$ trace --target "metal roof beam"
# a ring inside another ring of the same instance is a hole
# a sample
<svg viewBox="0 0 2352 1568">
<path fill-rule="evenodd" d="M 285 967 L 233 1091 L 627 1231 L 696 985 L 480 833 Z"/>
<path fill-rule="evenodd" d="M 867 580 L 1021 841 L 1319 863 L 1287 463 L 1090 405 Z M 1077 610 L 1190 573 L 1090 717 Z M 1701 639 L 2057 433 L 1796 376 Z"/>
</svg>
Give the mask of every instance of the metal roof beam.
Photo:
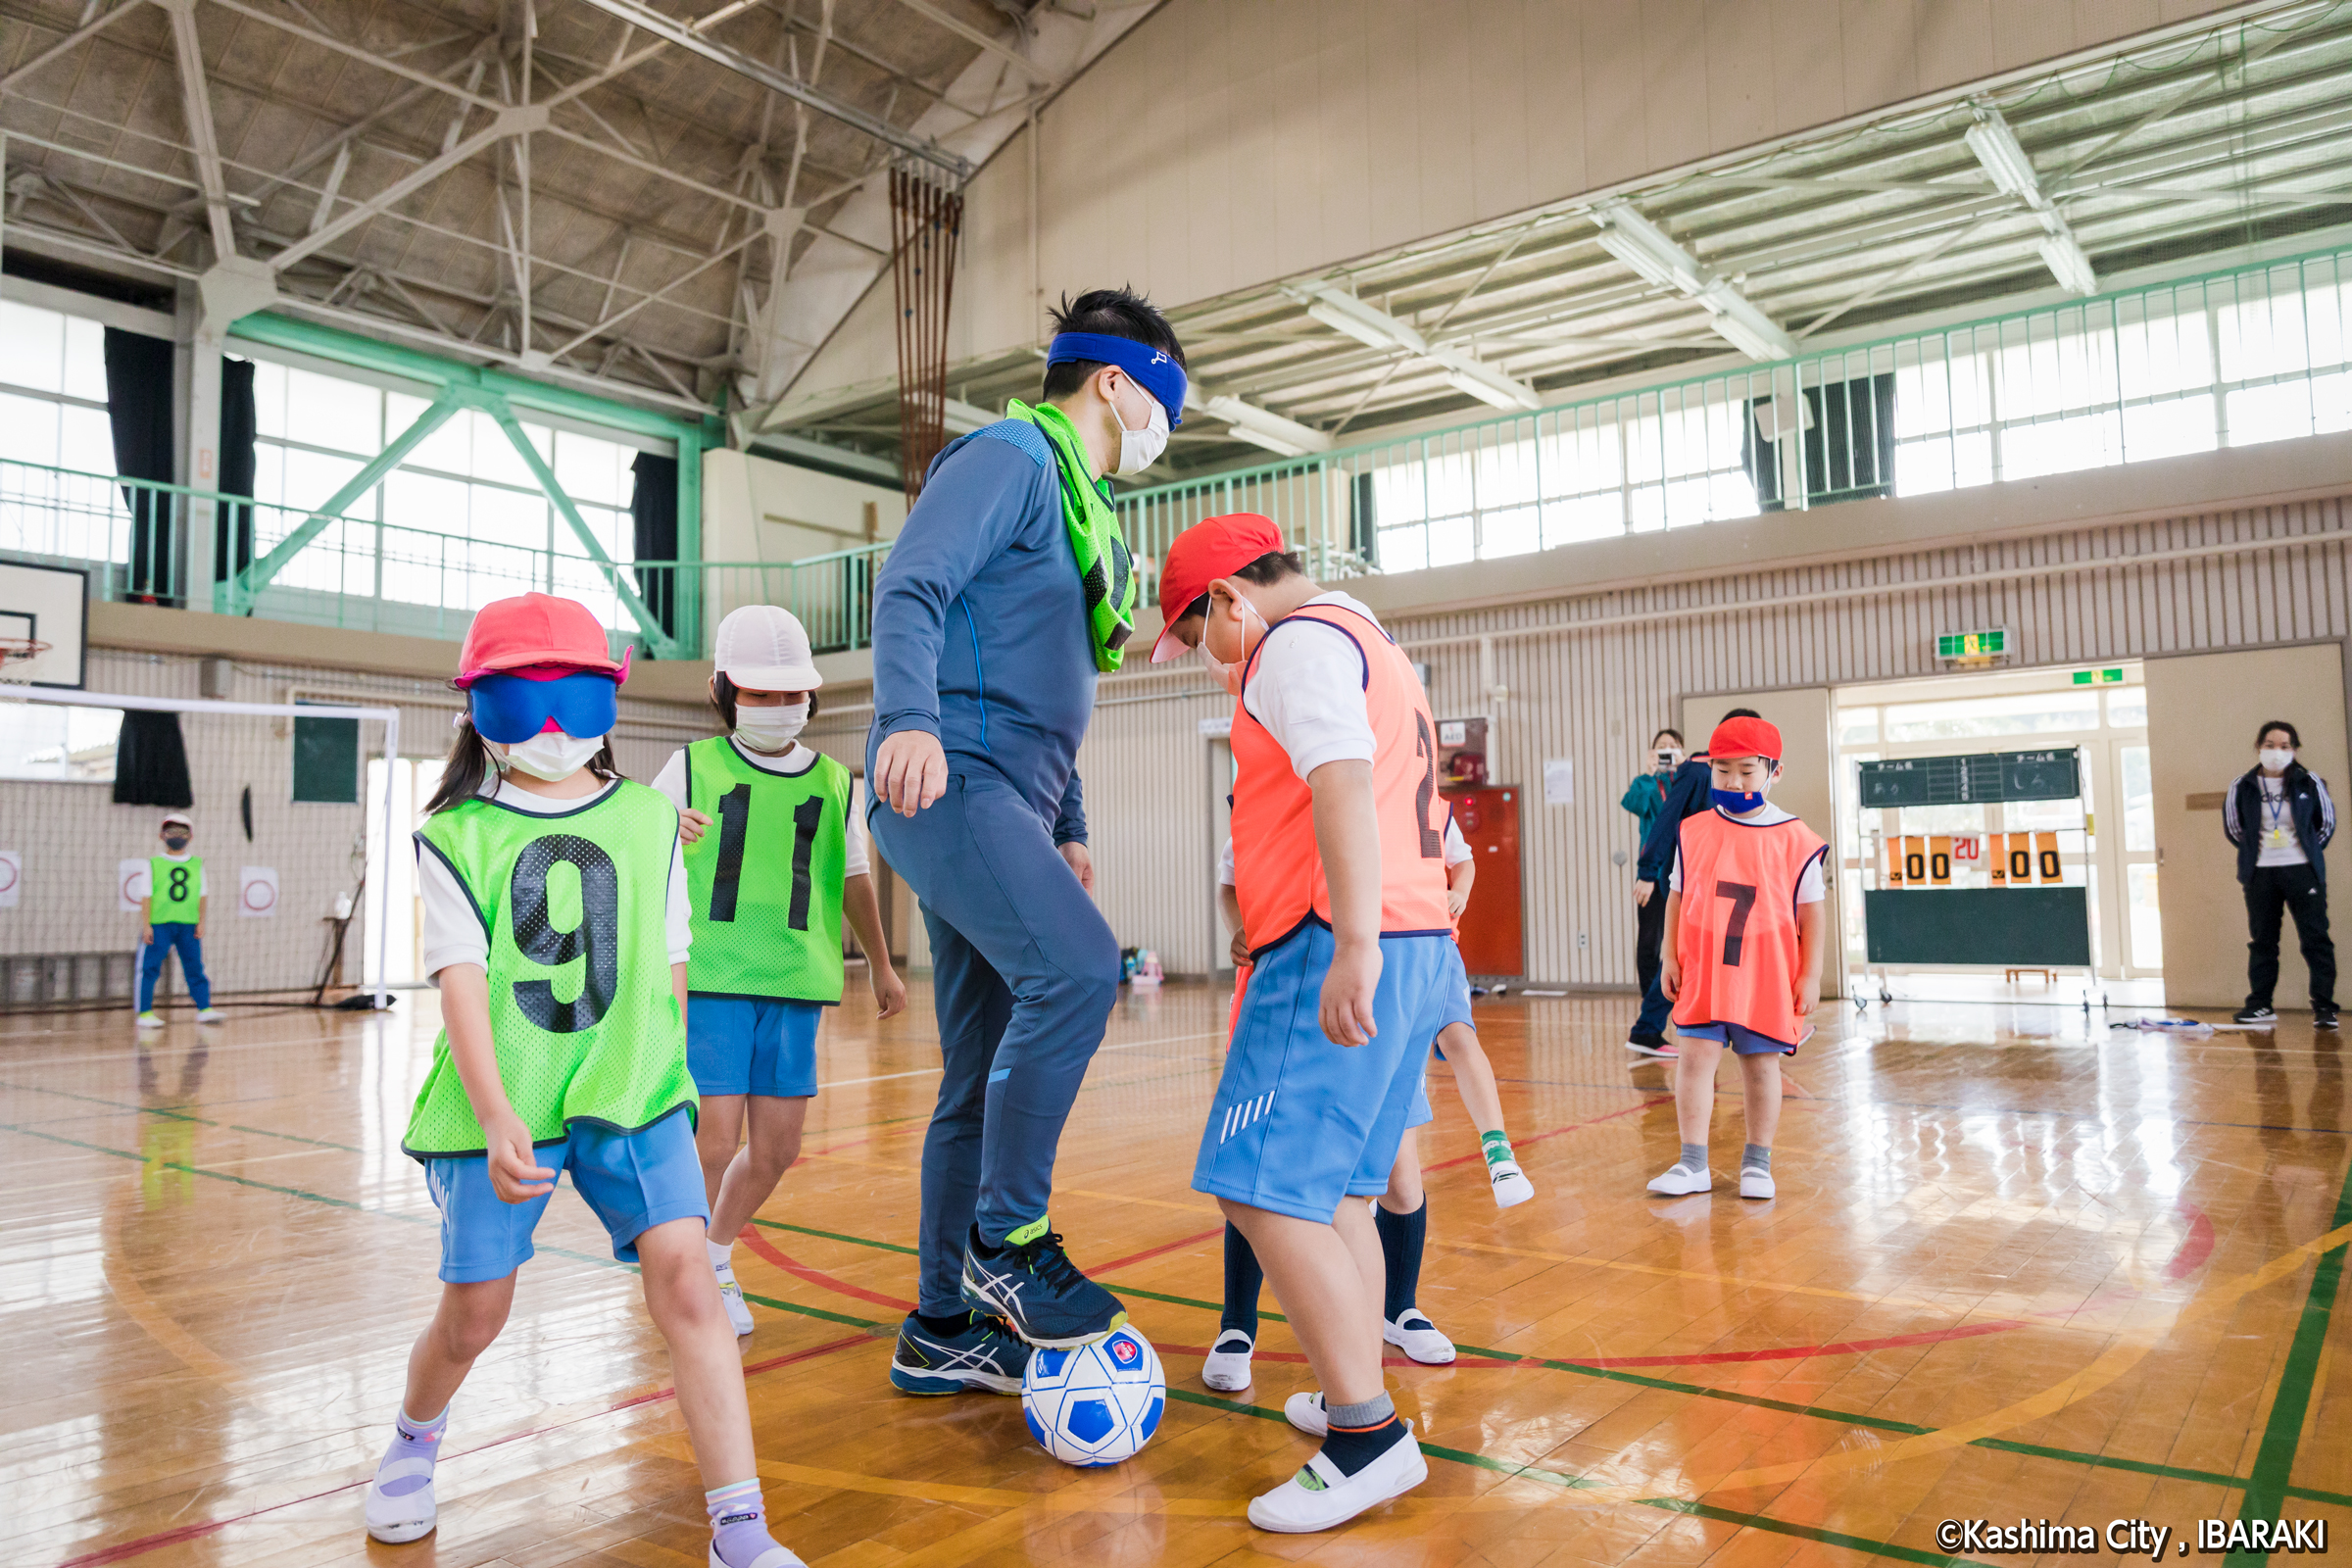
<svg viewBox="0 0 2352 1568">
<path fill-rule="evenodd" d="M 690 25 L 678 23 L 637 0 L 584 0 L 588 4 L 838 121 L 908 156 L 932 165 L 961 183 L 968 180 L 975 170 L 969 161 L 926 138 L 886 122 L 731 47 L 714 42 Z"/>
</svg>

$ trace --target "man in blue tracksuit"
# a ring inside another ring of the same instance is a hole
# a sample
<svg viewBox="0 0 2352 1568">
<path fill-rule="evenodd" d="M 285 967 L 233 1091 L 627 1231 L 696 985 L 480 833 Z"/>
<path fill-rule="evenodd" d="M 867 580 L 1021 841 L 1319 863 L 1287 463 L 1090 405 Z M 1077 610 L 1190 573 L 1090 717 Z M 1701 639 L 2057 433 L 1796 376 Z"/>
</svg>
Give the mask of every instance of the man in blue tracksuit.
<svg viewBox="0 0 2352 1568">
<path fill-rule="evenodd" d="M 1102 476 L 1138 472 L 1157 457 L 1184 408 L 1182 350 L 1160 313 L 1127 290 L 1090 292 L 1056 312 L 1042 401 L 945 448 L 874 585 L 874 719 L 868 744 L 869 820 L 879 851 L 918 896 L 929 936 L 945 1075 L 923 1153 L 919 1304 L 900 1334 L 891 1380 L 910 1394 L 1016 1393 L 1030 1345 L 1075 1346 L 1107 1333 L 1125 1318 L 1120 1301 L 1072 1265 L 1047 1216 L 1059 1134 L 1106 1025 L 1121 975 L 1118 944 L 1095 905 L 1076 752 L 1091 714 L 1098 673 L 1117 668 L 1130 633 L 1137 587 Z"/>
</svg>

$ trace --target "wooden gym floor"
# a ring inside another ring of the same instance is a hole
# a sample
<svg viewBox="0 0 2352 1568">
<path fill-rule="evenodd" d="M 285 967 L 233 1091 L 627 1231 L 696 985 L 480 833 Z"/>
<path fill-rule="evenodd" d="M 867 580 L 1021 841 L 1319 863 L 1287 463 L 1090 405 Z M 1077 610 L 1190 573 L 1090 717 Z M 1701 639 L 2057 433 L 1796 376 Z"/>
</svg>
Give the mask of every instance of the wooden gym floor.
<svg viewBox="0 0 2352 1568">
<path fill-rule="evenodd" d="M 891 1336 L 912 1289 L 919 1138 L 937 1078 L 927 999 L 887 1029 L 847 1008 L 829 1017 L 808 1151 L 737 1257 L 760 1326 L 743 1350 L 777 1536 L 825 1568 L 987 1564 L 1943 1562 L 1938 1520 L 2151 1521 L 2185 1536 L 2199 1518 L 2319 1518 L 2352 1541 L 2352 1357 L 2337 1296 L 2351 1217 L 2341 1048 L 2292 1015 L 2276 1033 L 2189 1040 L 2093 1028 L 2078 1010 L 1917 1004 L 1834 1011 L 1791 1070 L 1775 1202 L 1643 1195 L 1677 1147 L 1666 1069 L 1622 1050 L 1623 999 L 1485 1004 L 1479 1018 L 1538 1199 L 1498 1214 L 1445 1069 L 1433 1071 L 1432 1221 L 1421 1303 L 1464 1348 L 1451 1368 L 1393 1365 L 1397 1401 L 1426 1435 L 1433 1475 L 1421 1492 L 1332 1536 L 1255 1534 L 1241 1509 L 1311 1451 L 1278 1414 L 1307 1374 L 1283 1327 L 1269 1319 L 1254 1389 L 1227 1400 L 1197 1381 L 1221 1293 L 1217 1213 L 1185 1186 L 1220 1055 L 1223 992 L 1179 986 L 1124 999 L 1063 1144 L 1055 1220 L 1162 1350 L 1173 1396 L 1161 1433 L 1137 1460 L 1103 1473 L 1062 1468 L 1030 1442 L 1012 1398 L 906 1399 L 885 1383 Z M 429 996 L 387 1020 L 246 1007 L 213 1031 L 177 1020 L 149 1048 L 118 1012 L 0 1020 L 0 1353 L 7 1367 L 0 1555 L 8 1564 L 702 1565 L 707 1533 L 660 1342 L 592 1216 L 566 1192 L 551 1207 L 508 1330 L 459 1396 L 440 1476 L 440 1532 L 404 1548 L 365 1541 L 360 1502 L 435 1286 L 436 1219 L 417 1167 L 396 1148 L 433 1031 Z M 1717 1170 L 1736 1167 L 1740 1123 L 1734 1094 L 1718 1100 Z"/>
</svg>

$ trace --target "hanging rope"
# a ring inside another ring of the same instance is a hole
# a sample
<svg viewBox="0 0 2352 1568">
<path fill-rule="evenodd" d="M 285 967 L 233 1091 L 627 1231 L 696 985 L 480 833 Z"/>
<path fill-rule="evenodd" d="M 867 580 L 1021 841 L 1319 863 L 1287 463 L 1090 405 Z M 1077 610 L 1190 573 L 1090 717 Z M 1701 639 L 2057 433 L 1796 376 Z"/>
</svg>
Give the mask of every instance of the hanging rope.
<svg viewBox="0 0 2352 1568">
<path fill-rule="evenodd" d="M 948 328 L 956 250 L 963 208 L 962 194 L 937 183 L 918 167 L 894 166 L 890 184 L 894 239 L 893 268 L 898 319 L 899 399 L 904 491 L 910 508 L 921 489 L 928 466 L 944 444 Z"/>
</svg>

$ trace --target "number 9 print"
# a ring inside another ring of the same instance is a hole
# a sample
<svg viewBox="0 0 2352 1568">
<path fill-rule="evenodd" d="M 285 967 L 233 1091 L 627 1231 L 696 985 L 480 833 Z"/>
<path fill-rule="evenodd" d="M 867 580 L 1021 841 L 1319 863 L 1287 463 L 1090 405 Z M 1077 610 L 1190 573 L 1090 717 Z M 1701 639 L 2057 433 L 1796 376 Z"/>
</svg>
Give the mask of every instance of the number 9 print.
<svg viewBox="0 0 2352 1568">
<path fill-rule="evenodd" d="M 539 979 L 514 981 L 514 1004 L 529 1020 L 551 1033 L 569 1034 L 592 1027 L 605 1015 L 617 992 L 619 930 L 617 876 L 614 863 L 601 847 L 578 835 L 557 834 L 532 841 L 521 850 L 511 877 L 510 896 L 514 943 L 522 958 L 555 969 L 585 956 L 585 974 L 578 998 L 571 1002 L 556 1001 L 553 980 Z M 553 924 L 548 886 L 549 872 L 559 863 L 570 863 L 578 872 L 581 918 L 570 930 L 558 930 Z"/>
</svg>

